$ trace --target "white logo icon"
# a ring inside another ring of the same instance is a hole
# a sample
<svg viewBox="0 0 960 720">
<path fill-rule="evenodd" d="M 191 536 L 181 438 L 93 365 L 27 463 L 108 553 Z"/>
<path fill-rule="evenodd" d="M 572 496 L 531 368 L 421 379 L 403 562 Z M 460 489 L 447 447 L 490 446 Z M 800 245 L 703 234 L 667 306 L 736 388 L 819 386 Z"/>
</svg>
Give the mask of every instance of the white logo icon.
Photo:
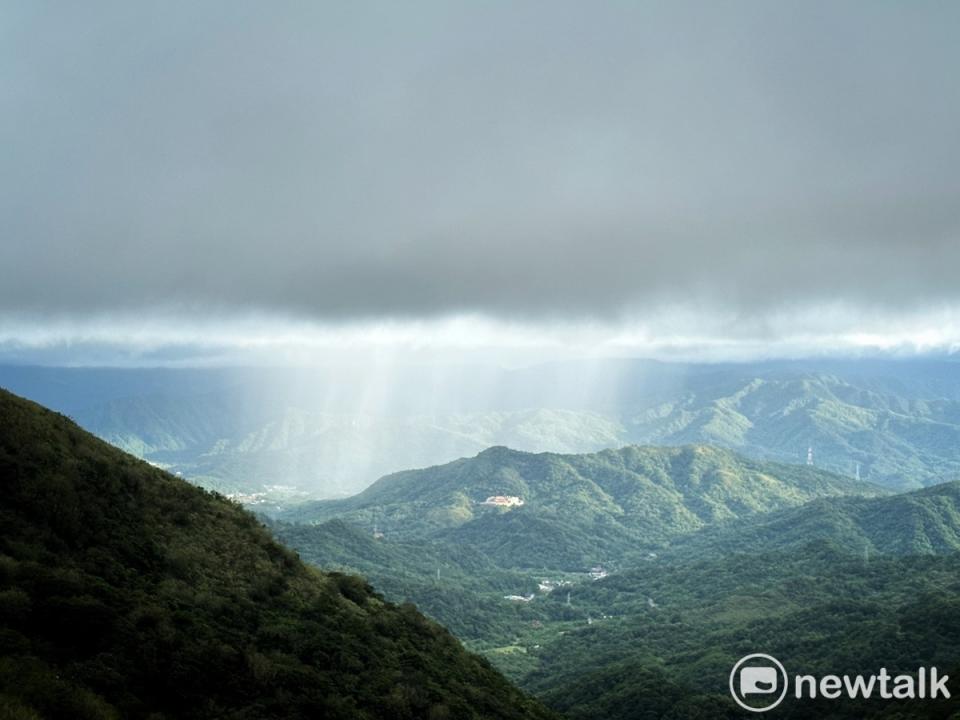
<svg viewBox="0 0 960 720">
<path fill-rule="evenodd" d="M 731 694 L 738 705 L 752 712 L 765 712 L 778 706 L 785 697 L 788 687 L 788 681 L 785 669 L 781 663 L 771 656 L 759 652 L 742 657 L 735 665 L 730 675 L 729 685 Z M 753 705 L 747 700 L 760 699 L 771 699 L 763 696 L 775 696 L 774 700 L 765 705 Z"/>
<path fill-rule="evenodd" d="M 776 668 L 772 667 L 760 666 L 762 667 L 745 667 L 740 670 L 740 695 L 757 694 L 769 694 L 775 692 L 777 688 L 778 681 Z"/>
</svg>

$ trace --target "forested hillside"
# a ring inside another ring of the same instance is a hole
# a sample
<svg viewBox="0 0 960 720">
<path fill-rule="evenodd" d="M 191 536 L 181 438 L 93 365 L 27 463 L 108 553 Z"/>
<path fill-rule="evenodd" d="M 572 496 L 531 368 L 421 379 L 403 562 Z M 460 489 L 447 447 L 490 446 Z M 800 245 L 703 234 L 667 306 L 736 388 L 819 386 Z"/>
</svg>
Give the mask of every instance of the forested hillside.
<svg viewBox="0 0 960 720">
<path fill-rule="evenodd" d="M 104 444 L 63 417 L 0 390 L 0 631 L 0 704 L 5 719 L 202 718 L 547 718 L 550 714 L 514 688 L 483 659 L 466 653 L 454 636 L 410 607 L 386 603 L 361 577 L 313 570 L 280 544 L 245 510 Z"/>
<path fill-rule="evenodd" d="M 830 541 L 819 541 L 787 551 L 740 554 L 706 560 L 656 561 L 577 589 L 571 604 L 593 620 L 565 630 L 565 635 L 536 649 L 536 660 L 520 678 L 520 683 L 572 718 L 620 720 L 655 718 L 743 717 L 728 695 L 727 680 L 735 660 L 754 651 L 772 654 L 791 671 L 817 675 L 874 673 L 884 666 L 892 673 L 914 673 L 920 665 L 937 667 L 955 678 L 960 664 L 960 555 L 858 558 Z M 776 710 L 778 718 L 952 717 L 956 702 L 922 703 L 788 700 Z"/>
<path fill-rule="evenodd" d="M 834 495 L 775 510 L 725 517 L 717 513 L 698 530 L 676 533 L 656 551 L 641 552 L 629 543 L 603 557 L 604 573 L 592 573 L 588 563 L 573 571 L 545 563 L 570 559 L 556 540 L 582 532 L 587 545 L 597 539 L 564 515 L 537 514 L 534 503 L 489 513 L 490 522 L 471 521 L 419 537 L 377 537 L 369 530 L 334 519 L 319 525 L 274 525 L 274 530 L 308 559 L 322 565 L 361 569 L 393 598 L 412 600 L 489 658 L 523 686 L 572 718 L 647 719 L 741 718 L 725 686 L 734 661 L 751 652 L 770 652 L 793 670 L 814 673 L 914 672 L 921 662 L 955 674 L 960 668 L 960 557 L 957 482 L 898 495 Z M 445 497 L 451 486 L 463 488 L 485 475 L 467 461 L 430 472 L 403 474 L 370 489 L 367 494 L 397 504 L 405 497 Z M 950 717 L 950 704 L 909 705 L 883 702 L 830 704 L 804 702 L 785 704 L 776 712 L 790 718 Z M 731 495 L 738 481 L 728 452 L 702 449 Z M 699 488 L 708 499 L 717 488 L 701 474 L 673 473 L 674 482 Z M 562 473 L 536 475 L 514 462 L 516 489 L 531 492 L 531 477 L 563 478 Z M 541 470 L 554 468 L 547 459 L 496 449 L 490 454 L 500 459 L 520 457 Z M 781 490 L 813 470 L 797 467 L 782 470 Z M 533 551 L 545 564 L 519 568 L 515 557 L 529 557 Z M 665 449 L 663 456 L 675 461 L 690 449 Z M 762 463 L 771 476 L 781 468 Z M 461 528 L 479 528 L 466 535 Z M 327 503 L 342 508 L 350 503 Z"/>
<path fill-rule="evenodd" d="M 783 550 L 802 546 L 815 539 L 829 540 L 849 553 L 868 559 L 879 554 L 896 555 L 920 555 L 943 554 L 960 551 L 960 482 L 952 482 L 894 496 L 877 498 L 845 497 L 815 500 L 800 507 L 755 517 L 738 523 L 722 523 L 678 540 L 669 553 L 672 557 L 705 557 L 740 552 Z"/>
<path fill-rule="evenodd" d="M 578 570 L 602 560 L 663 546 L 669 539 L 715 523 L 802 504 L 810 499 L 848 494 L 879 495 L 884 490 L 813 468 L 752 461 L 727 450 L 702 446 L 668 448 L 632 447 L 583 455 L 531 454 L 500 447 L 488 449 L 475 457 L 427 469 L 402 472 L 383 478 L 362 493 L 349 499 L 308 504 L 284 514 L 284 519 L 313 522 L 336 517 L 369 528 L 377 526 L 390 538 L 433 538 L 446 543 L 480 549 L 502 566 Z M 484 505 L 489 496 L 516 497 L 524 503 L 513 508 Z"/>
</svg>

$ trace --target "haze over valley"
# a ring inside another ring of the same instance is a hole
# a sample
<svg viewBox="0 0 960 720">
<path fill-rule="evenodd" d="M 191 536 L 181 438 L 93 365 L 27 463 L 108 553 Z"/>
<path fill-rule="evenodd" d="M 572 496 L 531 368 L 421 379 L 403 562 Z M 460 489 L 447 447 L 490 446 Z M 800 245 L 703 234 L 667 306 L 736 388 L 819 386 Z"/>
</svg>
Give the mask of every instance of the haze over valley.
<svg viewBox="0 0 960 720">
<path fill-rule="evenodd" d="M 495 444 L 531 452 L 579 453 L 634 444 L 675 445 L 706 443 L 737 450 L 751 457 L 789 463 L 806 463 L 809 450 L 815 466 L 896 489 L 916 488 L 960 477 L 960 380 L 950 359 L 816 360 L 701 365 L 626 360 L 572 361 L 509 370 L 488 366 L 400 366 L 367 374 L 329 369 L 98 370 L 0 367 L 0 384 L 62 410 L 108 442 L 201 485 L 266 506 L 348 495 L 361 491 L 385 474 L 471 456 Z"/>
</svg>

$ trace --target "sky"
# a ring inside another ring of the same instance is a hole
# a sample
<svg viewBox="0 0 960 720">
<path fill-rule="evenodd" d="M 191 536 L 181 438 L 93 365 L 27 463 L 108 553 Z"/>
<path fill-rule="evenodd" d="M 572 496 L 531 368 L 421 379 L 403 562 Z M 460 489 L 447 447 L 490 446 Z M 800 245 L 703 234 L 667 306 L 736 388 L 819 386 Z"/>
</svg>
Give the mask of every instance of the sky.
<svg viewBox="0 0 960 720">
<path fill-rule="evenodd" d="M 720 359 L 860 352 L 953 352 L 960 344 L 960 85 L 960 5 L 948 2 L 408 2 L 10 2 L 0 6 L 0 361 L 81 364 L 304 362 L 339 351 L 470 354 L 505 361 L 583 354 Z"/>
</svg>

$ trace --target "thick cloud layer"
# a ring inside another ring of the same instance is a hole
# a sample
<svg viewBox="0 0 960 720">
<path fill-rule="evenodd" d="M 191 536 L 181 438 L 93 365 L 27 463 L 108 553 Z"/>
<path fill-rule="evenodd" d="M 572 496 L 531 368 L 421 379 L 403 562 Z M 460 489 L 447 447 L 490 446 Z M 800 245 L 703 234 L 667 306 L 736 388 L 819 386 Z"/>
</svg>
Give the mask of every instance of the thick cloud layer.
<svg viewBox="0 0 960 720">
<path fill-rule="evenodd" d="M 960 95 L 958 91 L 960 4 L 902 2 L 424 3 L 38 3 L 5 3 L 0 19 L 0 313 L 90 313 L 175 305 L 279 311 L 325 320 L 472 312 L 514 317 L 614 317 L 668 304 L 707 307 L 748 315 L 831 302 L 899 309 L 960 302 Z"/>
</svg>

